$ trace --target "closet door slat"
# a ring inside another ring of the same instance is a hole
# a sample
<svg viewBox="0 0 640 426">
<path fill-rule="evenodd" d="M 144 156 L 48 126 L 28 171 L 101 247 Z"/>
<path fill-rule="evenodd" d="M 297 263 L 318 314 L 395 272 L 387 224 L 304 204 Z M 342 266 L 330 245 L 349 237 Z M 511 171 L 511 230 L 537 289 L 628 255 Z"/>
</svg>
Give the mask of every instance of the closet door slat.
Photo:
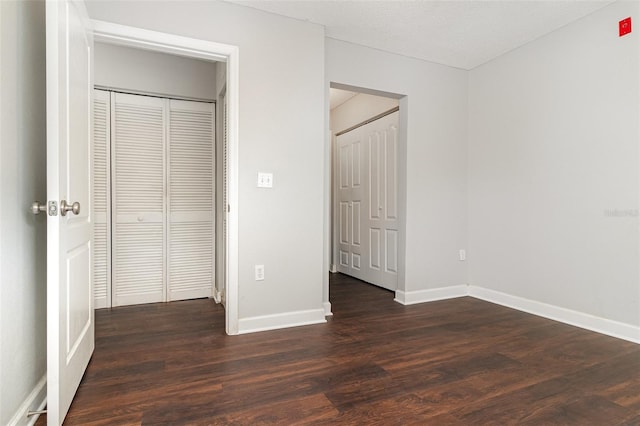
<svg viewBox="0 0 640 426">
<path fill-rule="evenodd" d="M 223 126 L 222 139 L 222 208 L 217 210 L 222 213 L 222 237 L 218 249 L 222 251 L 219 264 L 222 270 L 220 277 L 218 286 L 221 292 L 221 302 L 226 305 L 226 296 L 227 270 L 227 241 L 228 215 L 229 211 L 228 204 L 228 182 L 227 178 L 228 174 L 228 116 L 227 97 L 226 93 L 223 99 L 222 112 L 222 123 Z"/>
<path fill-rule="evenodd" d="M 110 188 L 109 184 L 110 172 L 110 95 L 108 91 L 94 90 L 93 161 L 93 197 L 92 201 L 94 222 L 93 265 L 94 285 L 94 308 L 111 307 L 110 292 L 110 264 L 111 260 L 110 233 Z"/>
<path fill-rule="evenodd" d="M 169 217 L 168 300 L 180 300 L 192 298 L 212 296 L 214 271 L 214 137 L 214 104 L 171 100 L 169 106 Z"/>
<path fill-rule="evenodd" d="M 164 220 L 165 214 L 165 108 L 163 99 L 115 93 L 113 97 L 112 166 L 113 212 L 113 306 L 165 301 L 165 243 L 166 237 Z"/>
</svg>

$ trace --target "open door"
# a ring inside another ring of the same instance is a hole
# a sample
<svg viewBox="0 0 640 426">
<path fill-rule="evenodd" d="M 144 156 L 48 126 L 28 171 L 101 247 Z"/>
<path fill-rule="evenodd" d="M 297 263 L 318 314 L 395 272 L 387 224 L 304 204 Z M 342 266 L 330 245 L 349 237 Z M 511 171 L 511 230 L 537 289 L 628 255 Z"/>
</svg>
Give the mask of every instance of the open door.
<svg viewBox="0 0 640 426">
<path fill-rule="evenodd" d="M 91 261 L 92 229 L 91 204 L 91 163 L 92 65 L 93 43 L 88 16 L 83 3 L 70 0 L 51 0 L 46 2 L 46 54 L 47 142 L 47 205 L 42 207 L 47 213 L 47 425 L 62 424 L 94 349 L 94 320 Z"/>
</svg>

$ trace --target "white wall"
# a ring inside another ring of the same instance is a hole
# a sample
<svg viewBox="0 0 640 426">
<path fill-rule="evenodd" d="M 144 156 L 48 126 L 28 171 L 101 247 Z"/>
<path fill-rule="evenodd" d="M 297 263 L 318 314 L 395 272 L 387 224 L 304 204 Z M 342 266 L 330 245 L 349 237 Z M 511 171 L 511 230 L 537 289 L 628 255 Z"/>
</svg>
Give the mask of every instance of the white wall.
<svg viewBox="0 0 640 426">
<path fill-rule="evenodd" d="M 350 99 L 334 108 L 330 112 L 330 128 L 333 134 L 349 128 L 377 115 L 385 112 L 399 105 L 398 99 L 372 95 L 364 93 L 358 93 Z"/>
<path fill-rule="evenodd" d="M 400 136 L 406 139 L 406 167 L 400 164 L 400 170 L 405 170 L 406 186 L 406 275 L 399 277 L 399 290 L 409 293 L 432 289 L 466 284 L 467 274 L 466 263 L 458 261 L 458 250 L 465 247 L 467 239 L 466 193 L 467 129 L 467 73 L 461 70 L 367 48 L 331 39 L 326 39 L 326 92 L 330 82 L 351 86 L 405 95 L 400 102 L 400 120 L 407 133 Z"/>
<path fill-rule="evenodd" d="M 146 92 L 171 96 L 177 96 L 215 100 L 217 96 L 216 85 L 216 63 L 190 58 L 102 43 L 95 43 L 94 58 L 94 84 L 100 86 Z"/>
<path fill-rule="evenodd" d="M 158 31 L 239 46 L 239 207 L 239 225 L 239 312 L 241 329 L 247 330 L 260 327 L 263 322 L 260 316 L 276 315 L 269 324 L 294 323 L 300 318 L 296 311 L 312 311 L 311 316 L 319 321 L 324 319 L 322 308 L 323 254 L 324 114 L 324 32 L 322 27 L 223 2 L 110 2 L 92 1 L 87 5 L 91 18 Z M 274 173 L 274 187 L 269 190 L 256 188 L 258 171 Z M 265 281 L 254 281 L 254 267 L 257 263 L 265 265 Z M 308 312 L 301 316 L 309 319 Z"/>
<path fill-rule="evenodd" d="M 0 6 L 0 195 L 2 206 L 0 212 L 0 424 L 27 424 L 26 410 L 35 410 L 44 399 L 44 378 L 46 371 L 46 218 L 44 214 L 35 217 L 28 211 L 32 200 L 46 201 L 45 160 L 45 43 L 44 26 L 45 8 L 43 2 L 22 2 L 1 1 Z"/>
<path fill-rule="evenodd" d="M 617 2 L 579 21 L 471 71 L 469 79 L 469 284 L 631 325 L 640 325 L 639 186 L 640 47 L 638 31 L 619 39 L 617 32 L 617 22 L 627 16 L 640 17 L 638 2 Z M 608 211 L 620 210 L 618 217 Z"/>
</svg>

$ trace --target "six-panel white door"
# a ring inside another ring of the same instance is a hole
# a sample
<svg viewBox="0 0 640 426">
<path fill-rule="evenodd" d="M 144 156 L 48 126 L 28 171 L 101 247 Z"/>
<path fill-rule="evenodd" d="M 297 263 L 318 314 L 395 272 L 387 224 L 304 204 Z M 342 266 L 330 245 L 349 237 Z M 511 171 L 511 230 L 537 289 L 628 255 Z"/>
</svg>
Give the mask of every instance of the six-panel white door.
<svg viewBox="0 0 640 426">
<path fill-rule="evenodd" d="M 336 139 L 338 162 L 337 167 L 338 229 L 338 271 L 361 279 L 366 280 L 362 267 L 362 213 L 364 190 L 363 173 L 362 169 L 363 163 L 363 142 L 361 138 L 362 134 L 358 130 L 340 135 Z"/>
<path fill-rule="evenodd" d="M 363 223 L 367 253 L 366 274 L 369 279 L 365 280 L 391 290 L 397 290 L 398 256 L 398 199 L 397 195 L 398 175 L 397 167 L 398 137 L 398 111 L 362 127 L 366 135 L 366 183 L 367 203 Z"/>
<path fill-rule="evenodd" d="M 398 257 L 398 207 L 397 196 L 398 174 L 397 166 L 398 138 L 398 111 L 340 135 L 336 139 L 337 158 L 336 173 L 337 185 L 338 271 L 391 290 L 397 289 Z"/>
<path fill-rule="evenodd" d="M 93 44 L 87 12 L 82 2 L 60 0 L 46 2 L 46 44 L 47 154 L 47 196 L 48 202 L 47 243 L 47 422 L 50 426 L 62 424 L 94 349 L 94 319 L 92 277 L 92 208 L 91 201 L 92 79 L 92 58 Z"/>
</svg>

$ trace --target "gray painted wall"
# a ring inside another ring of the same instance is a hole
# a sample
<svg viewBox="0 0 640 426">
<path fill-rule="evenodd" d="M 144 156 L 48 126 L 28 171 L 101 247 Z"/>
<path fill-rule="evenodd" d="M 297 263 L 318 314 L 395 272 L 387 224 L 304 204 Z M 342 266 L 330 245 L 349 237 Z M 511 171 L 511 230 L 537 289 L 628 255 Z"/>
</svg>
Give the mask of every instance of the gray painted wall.
<svg viewBox="0 0 640 426">
<path fill-rule="evenodd" d="M 469 103 L 469 283 L 517 296 L 636 326 L 640 325 L 639 174 L 640 50 L 637 31 L 622 38 L 618 37 L 617 24 L 620 19 L 640 16 L 638 2 L 615 3 L 551 34 L 471 71 Z"/>
<path fill-rule="evenodd" d="M 95 43 L 94 56 L 94 84 L 101 86 L 147 92 L 171 96 L 198 98 L 211 100 L 215 100 L 217 96 L 216 85 L 216 63 L 161 53 L 102 43 Z"/>
<path fill-rule="evenodd" d="M 22 406 L 33 391 L 38 389 L 46 372 L 46 215 L 33 216 L 29 210 L 31 201 L 46 201 L 46 152 L 45 57 L 45 7 L 42 1 L 1 1 L 0 6 L 0 29 L 0 198 L 3 206 L 0 213 L 0 424 L 27 424 L 26 411 L 30 409 L 36 410 L 45 393 L 34 394 L 31 406 Z"/>
</svg>

